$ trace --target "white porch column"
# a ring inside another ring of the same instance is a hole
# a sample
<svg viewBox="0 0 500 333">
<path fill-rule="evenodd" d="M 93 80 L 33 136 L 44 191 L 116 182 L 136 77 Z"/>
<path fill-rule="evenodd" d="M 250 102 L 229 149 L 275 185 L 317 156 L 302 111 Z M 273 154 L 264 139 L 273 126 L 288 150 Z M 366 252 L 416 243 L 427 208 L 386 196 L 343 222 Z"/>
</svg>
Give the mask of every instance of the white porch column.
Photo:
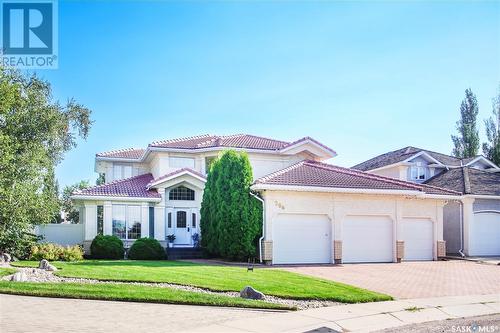
<svg viewBox="0 0 500 333">
<path fill-rule="evenodd" d="M 154 227 L 155 236 L 154 234 L 155 239 L 159 240 L 160 241 L 165 240 L 165 198 L 164 200 L 165 193 L 165 189 L 158 189 L 159 194 L 162 196 L 162 200 L 159 204 L 154 207 L 154 222 L 155 228 Z"/>
<path fill-rule="evenodd" d="M 149 237 L 149 206 L 147 202 L 143 202 L 141 205 L 141 237 Z"/>
<path fill-rule="evenodd" d="M 84 205 L 85 215 L 84 213 L 85 219 L 85 240 L 92 240 L 97 234 L 97 205 L 93 203 L 92 204 L 88 203 L 85 203 Z"/>
<path fill-rule="evenodd" d="M 103 203 L 103 234 L 106 235 L 112 235 L 112 206 L 111 202 L 107 201 Z"/>
<path fill-rule="evenodd" d="M 463 206 L 463 223 L 464 229 L 463 233 L 464 243 L 464 253 L 469 256 L 470 246 L 470 238 L 471 230 L 474 226 L 473 225 L 474 217 L 473 204 L 475 200 L 474 198 L 462 198 Z"/>
</svg>

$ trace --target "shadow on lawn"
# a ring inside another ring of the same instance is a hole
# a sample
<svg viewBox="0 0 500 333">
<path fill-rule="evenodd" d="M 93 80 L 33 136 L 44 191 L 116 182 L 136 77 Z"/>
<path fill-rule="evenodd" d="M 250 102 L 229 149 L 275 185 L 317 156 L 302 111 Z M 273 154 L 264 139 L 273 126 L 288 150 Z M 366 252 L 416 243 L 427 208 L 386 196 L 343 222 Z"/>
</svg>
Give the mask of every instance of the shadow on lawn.
<svg viewBox="0 0 500 333">
<path fill-rule="evenodd" d="M 162 261 L 131 260 L 90 260 L 86 260 L 77 262 L 66 263 L 69 265 L 76 266 L 89 266 L 112 267 L 116 267 L 120 266 L 125 267 L 145 267 L 160 268 L 164 267 L 167 268 L 171 267 L 206 266 L 204 265 L 189 262 L 173 261 L 162 260 Z"/>
</svg>

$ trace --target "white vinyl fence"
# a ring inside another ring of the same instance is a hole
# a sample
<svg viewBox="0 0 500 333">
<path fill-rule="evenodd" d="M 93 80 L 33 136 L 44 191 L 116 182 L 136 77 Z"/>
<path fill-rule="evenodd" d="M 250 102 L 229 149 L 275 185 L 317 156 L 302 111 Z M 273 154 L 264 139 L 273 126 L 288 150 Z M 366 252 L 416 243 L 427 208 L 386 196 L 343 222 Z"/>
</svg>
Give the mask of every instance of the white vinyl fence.
<svg viewBox="0 0 500 333">
<path fill-rule="evenodd" d="M 71 245 L 82 244 L 84 239 L 84 224 L 48 224 L 36 226 L 35 233 L 38 235 L 44 236 L 43 242 L 55 243 L 61 245 Z"/>
</svg>

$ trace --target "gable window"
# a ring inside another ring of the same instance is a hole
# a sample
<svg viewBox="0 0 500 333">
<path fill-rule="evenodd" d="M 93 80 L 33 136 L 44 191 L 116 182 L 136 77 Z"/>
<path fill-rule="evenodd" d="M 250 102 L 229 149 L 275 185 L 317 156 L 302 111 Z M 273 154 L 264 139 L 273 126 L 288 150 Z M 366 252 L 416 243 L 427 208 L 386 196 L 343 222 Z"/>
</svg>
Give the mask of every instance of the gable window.
<svg viewBox="0 0 500 333">
<path fill-rule="evenodd" d="M 195 165 L 195 161 L 194 158 L 176 157 L 170 157 L 169 160 L 169 166 L 172 168 L 189 168 L 194 169 Z"/>
<path fill-rule="evenodd" d="M 118 180 L 132 177 L 132 166 L 130 165 L 126 165 L 116 164 L 114 165 L 113 166 L 113 178 L 114 180 Z"/>
<path fill-rule="evenodd" d="M 170 190 L 169 195 L 169 200 L 188 200 L 192 201 L 195 200 L 195 195 L 194 190 L 188 188 L 184 186 L 180 186 Z"/>
<path fill-rule="evenodd" d="M 425 165 L 421 162 L 417 162 L 412 166 L 411 167 L 411 179 L 414 180 L 420 181 L 421 180 L 425 180 L 426 178 L 426 169 Z"/>
<path fill-rule="evenodd" d="M 141 206 L 113 205 L 112 210 L 112 234 L 118 237 L 118 238 L 126 240 L 131 239 L 137 239 L 141 237 Z"/>
</svg>

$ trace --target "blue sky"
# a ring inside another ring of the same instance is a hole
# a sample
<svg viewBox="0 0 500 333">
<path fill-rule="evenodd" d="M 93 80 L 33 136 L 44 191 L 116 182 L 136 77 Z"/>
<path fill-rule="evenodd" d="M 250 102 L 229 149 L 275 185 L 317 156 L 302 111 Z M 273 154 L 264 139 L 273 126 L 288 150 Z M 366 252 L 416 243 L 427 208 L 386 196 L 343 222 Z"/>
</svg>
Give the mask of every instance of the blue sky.
<svg viewBox="0 0 500 333">
<path fill-rule="evenodd" d="M 335 149 L 339 155 L 330 162 L 343 166 L 350 166 L 380 153 L 410 145 L 448 153 L 453 149 L 450 137 L 454 130 L 465 88 L 471 87 L 478 97 L 480 109 L 479 120 L 483 132 L 483 119 L 491 115 L 491 103 L 500 82 L 500 2 L 494 2 L 249 2 L 63 2 L 59 2 L 59 68 L 53 71 L 43 70 L 37 72 L 53 84 L 54 96 L 61 101 L 73 97 L 93 110 L 94 125 L 89 138 L 68 154 L 57 170 L 60 185 L 67 185 L 83 179 L 95 180 L 93 166 L 95 152 L 128 147 L 144 147 L 153 140 L 208 133 L 219 134 L 247 133 L 291 141 L 304 136 L 311 136 Z"/>
</svg>

